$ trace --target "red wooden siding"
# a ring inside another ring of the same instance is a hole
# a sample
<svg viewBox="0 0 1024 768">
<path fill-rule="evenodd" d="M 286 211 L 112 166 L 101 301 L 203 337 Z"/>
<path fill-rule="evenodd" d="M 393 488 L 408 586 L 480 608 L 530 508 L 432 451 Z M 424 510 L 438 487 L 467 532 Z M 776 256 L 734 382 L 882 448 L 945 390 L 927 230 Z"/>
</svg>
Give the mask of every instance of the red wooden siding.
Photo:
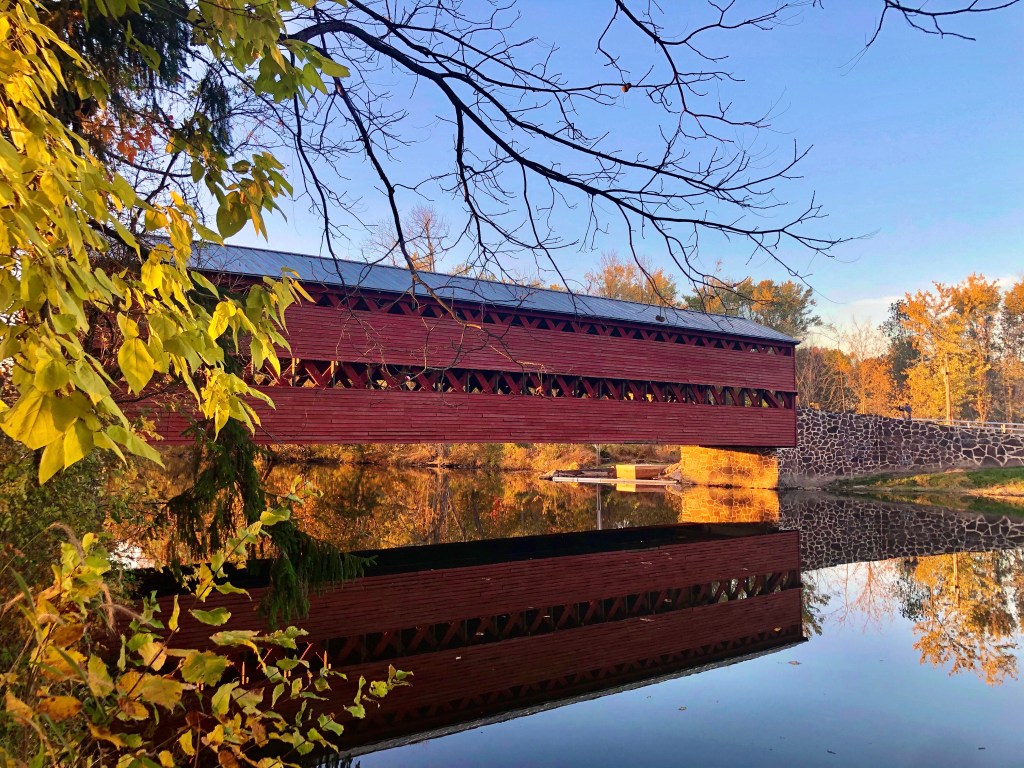
<svg viewBox="0 0 1024 768">
<path fill-rule="evenodd" d="M 253 383 L 272 397 L 277 409 L 258 406 L 261 422 L 256 438 L 260 443 L 303 444 L 458 442 L 676 443 L 726 447 L 782 447 L 796 445 L 795 362 L 792 343 L 701 332 L 672 326 L 642 325 L 599 319 L 457 305 L 445 308 L 430 300 L 412 301 L 406 296 L 388 296 L 310 285 L 314 302 L 290 308 L 287 316 L 289 345 L 281 377 L 263 371 L 250 373 Z M 188 442 L 181 434 L 190 419 L 154 407 L 148 411 L 168 444 Z"/>
<path fill-rule="evenodd" d="M 262 444 L 315 444 L 461 442 L 607 443 L 654 442 L 712 446 L 778 447 L 795 444 L 795 410 L 781 409 L 477 394 L 269 387 L 261 389 L 273 398 L 276 410 L 257 404 L 261 420 L 254 439 Z M 169 444 L 188 441 L 180 436 L 188 421 L 182 416 L 156 410 L 149 413 Z"/>
<path fill-rule="evenodd" d="M 455 367 L 513 371 L 529 369 L 585 376 L 694 383 L 791 391 L 795 389 L 794 358 L 786 356 L 728 350 L 671 343 L 513 327 L 503 328 L 487 325 L 476 329 L 452 318 L 426 318 L 354 311 L 305 305 L 288 310 L 287 319 L 292 358 L 334 360 L 443 368 Z"/>
</svg>

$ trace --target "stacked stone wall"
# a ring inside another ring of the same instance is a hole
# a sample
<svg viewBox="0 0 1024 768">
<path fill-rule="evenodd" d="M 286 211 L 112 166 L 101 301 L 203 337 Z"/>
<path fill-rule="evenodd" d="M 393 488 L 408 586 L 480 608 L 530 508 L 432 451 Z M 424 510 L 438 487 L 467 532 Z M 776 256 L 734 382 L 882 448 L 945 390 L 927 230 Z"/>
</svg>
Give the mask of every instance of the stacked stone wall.
<svg viewBox="0 0 1024 768">
<path fill-rule="evenodd" d="M 680 463 L 667 475 L 685 483 L 701 486 L 764 489 L 774 489 L 780 486 L 779 466 L 775 449 L 717 448 L 698 446 L 680 446 Z"/>
<path fill-rule="evenodd" d="M 878 502 L 854 498 L 836 497 L 819 493 L 790 492 L 782 494 L 778 525 L 783 530 L 800 530 L 802 568 L 810 570 L 850 563 L 966 552 L 978 552 L 1024 548 L 1024 519 L 999 515 L 987 515 L 948 510 L 940 508 Z"/>
<path fill-rule="evenodd" d="M 783 487 L 815 487 L 838 479 L 892 472 L 937 471 L 953 468 L 972 468 L 992 466 L 1024 466 L 1024 435 L 951 426 L 933 423 L 845 413 L 834 413 L 802 408 L 798 413 L 798 447 L 777 450 L 779 485 Z"/>
</svg>

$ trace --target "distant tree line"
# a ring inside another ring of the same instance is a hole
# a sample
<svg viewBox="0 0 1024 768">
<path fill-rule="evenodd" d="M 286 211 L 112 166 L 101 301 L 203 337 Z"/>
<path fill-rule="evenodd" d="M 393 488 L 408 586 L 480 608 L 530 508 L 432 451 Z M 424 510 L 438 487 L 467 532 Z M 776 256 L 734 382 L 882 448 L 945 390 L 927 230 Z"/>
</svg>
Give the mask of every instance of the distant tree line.
<svg viewBox="0 0 1024 768">
<path fill-rule="evenodd" d="M 642 261 L 624 260 L 613 253 L 604 256 L 598 269 L 586 275 L 587 292 L 608 297 L 745 317 L 800 339 L 824 336 L 829 342 L 810 341 L 797 348 L 797 386 L 801 405 L 827 410 L 881 415 L 1024 422 L 1024 278 L 1004 289 L 999 282 L 976 273 L 955 284 L 934 283 L 930 289 L 906 294 L 891 305 L 887 319 L 878 327 L 856 323 L 842 329 L 826 325 L 816 312 L 812 288 L 798 281 L 708 279 L 686 295 L 668 274 Z"/>
</svg>

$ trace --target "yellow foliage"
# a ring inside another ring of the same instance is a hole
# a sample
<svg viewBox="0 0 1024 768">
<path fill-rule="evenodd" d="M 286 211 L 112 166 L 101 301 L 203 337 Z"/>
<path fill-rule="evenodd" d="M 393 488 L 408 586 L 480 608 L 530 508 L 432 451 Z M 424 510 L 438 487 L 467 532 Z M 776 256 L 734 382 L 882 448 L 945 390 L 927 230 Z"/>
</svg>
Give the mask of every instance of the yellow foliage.
<svg viewBox="0 0 1024 768">
<path fill-rule="evenodd" d="M 148 202 L 92 152 L 86 139 L 58 118 L 54 100 L 65 91 L 98 105 L 100 126 L 107 94 L 103 78 L 44 21 L 44 6 L 34 0 L 13 0 L 0 11 L 0 313 L 0 359 L 9 360 L 16 397 L 0 409 L 0 430 L 30 448 L 43 450 L 38 479 L 44 481 L 97 448 L 137 454 L 159 462 L 159 456 L 136 434 L 113 394 L 122 385 L 137 396 L 157 378 L 174 380 L 194 395 L 200 410 L 220 429 L 230 417 L 253 426 L 252 391 L 239 377 L 226 371 L 222 339 L 237 345 L 240 335 L 272 366 L 278 366 L 274 345 L 283 346 L 284 312 L 302 290 L 287 276 L 253 287 L 245 301 L 218 296 L 215 288 L 189 267 L 195 237 L 218 241 L 251 222 L 257 232 L 265 234 L 264 215 L 277 209 L 276 197 L 291 192 L 278 161 L 265 151 L 238 162 L 212 150 L 209 142 L 173 139 L 166 151 L 191 156 L 194 178 L 201 179 L 216 202 L 219 233 L 204 227 L 198 213 L 175 193 L 164 203 Z M 212 56 L 243 74 L 257 66 L 256 90 L 281 101 L 324 89 L 322 76 L 339 77 L 348 73 L 310 45 L 281 41 L 290 0 L 253 5 L 240 15 L 232 5 L 199 3 L 190 19 L 197 40 Z M 121 336 L 111 341 L 119 370 L 106 370 L 89 335 L 96 316 L 114 317 Z M 113 18 L 142 10 L 141 0 L 115 3 L 97 3 L 97 11 Z M 136 49 L 157 67 L 159 56 L 136 43 Z M 195 296 L 199 293 L 218 303 L 211 314 Z M 131 142 L 152 143 L 152 134 L 142 130 Z M 123 260 L 98 258 L 113 248 L 119 249 Z M 142 230 L 129 230 L 128 221 L 143 220 Z"/>
</svg>

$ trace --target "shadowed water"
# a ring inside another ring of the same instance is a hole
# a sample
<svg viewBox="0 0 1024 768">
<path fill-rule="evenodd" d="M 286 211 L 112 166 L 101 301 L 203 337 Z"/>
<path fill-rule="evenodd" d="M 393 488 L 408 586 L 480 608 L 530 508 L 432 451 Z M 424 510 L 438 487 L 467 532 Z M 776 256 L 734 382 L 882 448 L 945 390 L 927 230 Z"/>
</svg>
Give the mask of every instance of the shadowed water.
<svg viewBox="0 0 1024 768">
<path fill-rule="evenodd" d="M 434 545 L 521 539 L 525 549 L 556 534 L 700 523 L 700 530 L 746 536 L 772 530 L 798 530 L 801 567 L 800 625 L 808 642 L 781 644 L 775 653 L 720 654 L 725 663 L 691 665 L 687 674 L 634 676 L 629 685 L 590 686 L 586 696 L 553 696 L 542 706 L 508 701 L 498 710 L 469 706 L 443 728 L 406 729 L 405 734 L 348 760 L 363 766 L 422 765 L 743 765 L 1015 765 L 1024 763 L 1024 739 L 1015 721 L 1024 704 L 1018 669 L 1024 589 L 1024 520 L 811 494 L 742 493 L 697 489 L 668 493 L 551 484 L 520 475 L 278 467 L 273 479 L 284 484 L 299 474 L 322 493 L 304 511 L 303 526 L 347 549 L 425 548 L 422 552 L 452 552 Z M 493 645 L 496 665 L 521 639 Z M 400 666 L 416 671 L 418 657 L 410 655 Z M 452 655 L 452 675 L 460 674 Z"/>
</svg>

